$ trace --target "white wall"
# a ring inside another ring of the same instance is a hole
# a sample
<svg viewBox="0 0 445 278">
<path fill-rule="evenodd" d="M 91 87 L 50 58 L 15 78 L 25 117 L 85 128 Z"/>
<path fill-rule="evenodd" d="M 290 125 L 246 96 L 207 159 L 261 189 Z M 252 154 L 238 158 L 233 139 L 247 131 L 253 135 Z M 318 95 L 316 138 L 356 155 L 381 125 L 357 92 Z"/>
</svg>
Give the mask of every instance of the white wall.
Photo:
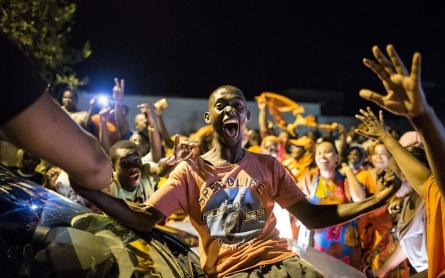
<svg viewBox="0 0 445 278">
<path fill-rule="evenodd" d="M 203 116 L 207 109 L 207 99 L 167 97 L 168 106 L 164 112 L 164 121 L 169 133 L 172 135 L 178 133 L 188 135 L 206 124 L 204 121 Z M 132 129 L 134 126 L 134 117 L 140 112 L 136 105 L 143 103 L 148 103 L 152 106 L 153 103 L 162 98 L 158 96 L 125 96 L 124 100 L 124 104 L 130 108 L 127 119 Z M 251 120 L 248 124 L 248 128 L 258 129 L 258 112 L 257 103 L 254 101 L 247 101 L 247 106 L 251 113 Z M 79 98 L 77 106 L 80 109 L 87 110 L 89 106 L 89 101 L 93 98 L 94 94 L 81 92 L 79 94 Z M 305 113 L 302 115 L 312 115 L 316 116 L 320 114 L 320 105 L 311 103 L 298 103 L 305 107 Z M 290 124 L 296 119 L 291 113 L 284 113 L 283 115 Z"/>
</svg>

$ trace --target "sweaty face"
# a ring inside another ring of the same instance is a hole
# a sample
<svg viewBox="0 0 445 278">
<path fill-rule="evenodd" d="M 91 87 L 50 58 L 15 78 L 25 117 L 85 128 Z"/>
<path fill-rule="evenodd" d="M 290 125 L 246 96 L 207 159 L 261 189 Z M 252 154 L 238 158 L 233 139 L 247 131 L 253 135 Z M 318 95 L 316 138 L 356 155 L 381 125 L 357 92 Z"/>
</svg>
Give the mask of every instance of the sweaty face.
<svg viewBox="0 0 445 278">
<path fill-rule="evenodd" d="M 318 167 L 322 170 L 332 170 L 336 168 L 338 159 L 338 155 L 333 144 L 329 142 L 323 142 L 319 144 L 318 143 L 315 154 L 315 160 Z"/>
<path fill-rule="evenodd" d="M 227 145 L 234 145 L 242 142 L 243 132 L 250 117 L 250 112 L 246 109 L 245 98 L 242 92 L 233 87 L 222 87 L 213 93 L 209 101 L 209 111 L 205 113 L 204 117 L 207 123 L 212 124 L 215 134 L 215 138 L 217 142 Z"/>
<path fill-rule="evenodd" d="M 141 177 L 142 163 L 140 150 L 136 149 L 117 149 L 116 153 L 118 157 L 114 164 L 115 169 L 118 179 L 121 184 L 122 188 L 128 191 L 132 191 L 138 187 Z"/>
<path fill-rule="evenodd" d="M 62 99 L 62 106 L 66 108 L 69 112 L 70 111 L 74 109 L 75 109 L 77 103 L 77 99 L 76 98 L 73 94 L 73 93 L 69 91 L 65 91 L 63 94 Z"/>
<path fill-rule="evenodd" d="M 372 163 L 377 169 L 382 170 L 388 168 L 390 162 L 391 154 L 388 150 L 385 145 L 381 144 L 375 146 L 372 155 Z"/>
</svg>

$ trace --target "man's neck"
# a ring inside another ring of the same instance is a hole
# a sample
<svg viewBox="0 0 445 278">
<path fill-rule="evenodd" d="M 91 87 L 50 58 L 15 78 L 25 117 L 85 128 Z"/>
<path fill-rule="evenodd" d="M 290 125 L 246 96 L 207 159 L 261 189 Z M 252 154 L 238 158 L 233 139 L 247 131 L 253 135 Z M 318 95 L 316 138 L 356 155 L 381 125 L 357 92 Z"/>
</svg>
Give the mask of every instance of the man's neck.
<svg viewBox="0 0 445 278">
<path fill-rule="evenodd" d="M 229 166 L 233 164 L 238 162 L 244 158 L 245 154 L 244 149 L 239 146 L 241 145 L 235 146 L 225 146 L 217 144 L 209 151 L 200 157 L 210 165 L 217 167 Z"/>
</svg>

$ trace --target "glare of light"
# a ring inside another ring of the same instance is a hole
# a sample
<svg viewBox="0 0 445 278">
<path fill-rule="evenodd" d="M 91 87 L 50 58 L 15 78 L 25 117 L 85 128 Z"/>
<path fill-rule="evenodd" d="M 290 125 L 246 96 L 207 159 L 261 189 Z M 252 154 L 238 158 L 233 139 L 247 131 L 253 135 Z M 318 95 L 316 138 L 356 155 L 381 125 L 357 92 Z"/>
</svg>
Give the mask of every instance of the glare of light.
<svg viewBox="0 0 445 278">
<path fill-rule="evenodd" d="M 101 104 L 106 104 L 108 101 L 108 97 L 104 95 L 102 95 L 98 97 L 98 102 Z"/>
<path fill-rule="evenodd" d="M 36 205 L 31 205 L 30 209 L 31 207 L 31 210 L 34 210 L 38 208 L 38 206 Z"/>
</svg>

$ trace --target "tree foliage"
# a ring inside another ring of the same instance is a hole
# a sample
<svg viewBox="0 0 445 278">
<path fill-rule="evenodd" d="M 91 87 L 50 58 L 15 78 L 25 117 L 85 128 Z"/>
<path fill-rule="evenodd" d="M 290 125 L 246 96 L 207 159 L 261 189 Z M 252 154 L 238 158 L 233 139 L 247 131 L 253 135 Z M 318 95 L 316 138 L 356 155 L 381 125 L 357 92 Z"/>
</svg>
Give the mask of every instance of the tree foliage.
<svg viewBox="0 0 445 278">
<path fill-rule="evenodd" d="M 86 42 L 80 50 L 69 46 L 71 29 L 74 23 L 74 14 L 76 10 L 76 5 L 66 0 L 0 0 L 0 7 L 1 11 L 0 22 L 0 30 L 7 35 L 18 44 L 21 48 L 33 61 L 43 76 L 54 86 L 62 83 L 74 88 L 85 83 L 85 80 L 79 80 L 74 71 L 74 65 L 86 58 L 91 54 L 90 43 Z"/>
</svg>

